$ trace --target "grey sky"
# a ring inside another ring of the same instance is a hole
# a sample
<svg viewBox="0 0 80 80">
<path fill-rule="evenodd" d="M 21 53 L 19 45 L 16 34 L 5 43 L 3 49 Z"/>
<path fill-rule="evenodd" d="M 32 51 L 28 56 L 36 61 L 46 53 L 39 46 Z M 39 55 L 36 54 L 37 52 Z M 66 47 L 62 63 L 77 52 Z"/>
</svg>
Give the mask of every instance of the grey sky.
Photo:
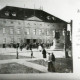
<svg viewBox="0 0 80 80">
<path fill-rule="evenodd" d="M 77 13 L 77 9 L 80 9 L 79 7 L 80 5 L 80 0 L 0 0 L 0 8 L 1 8 L 5 6 L 11 6 L 24 7 L 25 4 L 25 8 L 34 8 L 34 4 L 35 6 L 35 8 L 39 9 L 41 5 L 42 8 L 43 6 L 43 10 L 48 12 L 53 15 L 58 17 L 66 21 L 71 21 L 69 20 L 73 19 L 73 16 L 74 18 L 76 11 Z"/>
</svg>

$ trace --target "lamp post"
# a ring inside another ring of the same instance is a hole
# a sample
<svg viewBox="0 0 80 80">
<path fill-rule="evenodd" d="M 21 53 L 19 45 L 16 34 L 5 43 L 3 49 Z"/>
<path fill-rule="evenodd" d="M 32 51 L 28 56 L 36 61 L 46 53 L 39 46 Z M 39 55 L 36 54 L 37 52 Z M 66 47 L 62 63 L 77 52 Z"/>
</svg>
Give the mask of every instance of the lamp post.
<svg viewBox="0 0 80 80">
<path fill-rule="evenodd" d="M 18 47 L 17 49 L 16 53 L 17 51 L 17 55 L 16 59 L 18 59 Z"/>
<path fill-rule="evenodd" d="M 18 51 L 18 47 L 19 47 L 17 43 L 16 50 L 16 56 L 17 54 L 16 59 L 18 59 L 18 53 L 19 55 Z"/>
</svg>

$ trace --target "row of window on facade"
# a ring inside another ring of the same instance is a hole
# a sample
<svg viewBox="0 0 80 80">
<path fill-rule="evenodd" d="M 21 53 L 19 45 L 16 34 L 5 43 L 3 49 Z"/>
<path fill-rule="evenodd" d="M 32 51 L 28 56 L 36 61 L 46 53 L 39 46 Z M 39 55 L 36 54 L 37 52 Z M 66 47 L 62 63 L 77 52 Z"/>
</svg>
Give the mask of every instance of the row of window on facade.
<svg viewBox="0 0 80 80">
<path fill-rule="evenodd" d="M 10 43 L 14 43 L 14 38 L 10 38 Z M 7 39 L 5 38 L 3 38 L 3 43 L 7 43 Z M 21 39 L 22 38 L 17 38 L 17 40 L 20 44 Z"/>
<path fill-rule="evenodd" d="M 34 42 L 35 39 L 34 38 L 33 41 L 30 42 L 36 43 L 35 42 L 38 40 L 38 42 L 42 42 L 43 41 L 44 43 L 44 40 L 40 39 L 36 39 L 37 40 L 35 41 Z M 10 43 L 15 43 L 14 38 L 10 38 L 9 44 Z M 5 38 L 3 38 L 3 44 L 6 44 L 7 43 L 7 39 Z M 17 42 L 20 43 L 21 43 L 22 39 L 21 38 L 17 38 Z M 51 43 L 52 41 L 49 39 L 46 40 L 47 43 Z M 30 40 L 30 39 L 29 38 L 29 40 Z"/>
<path fill-rule="evenodd" d="M 33 29 L 33 35 L 36 35 L 38 31 L 39 36 L 40 35 L 44 35 L 45 32 L 44 29 L 39 29 L 37 32 L 37 29 Z M 31 29 L 27 28 L 25 30 L 25 35 L 30 35 L 30 30 Z M 56 32 L 62 33 L 59 31 L 53 30 L 52 33 L 53 37 L 54 36 Z M 14 34 L 14 29 L 12 28 L 10 28 L 10 34 Z M 21 34 L 21 29 L 19 28 L 17 28 L 17 34 Z M 50 30 L 47 29 L 46 31 L 46 35 L 50 35 Z M 3 34 L 6 34 L 6 28 L 3 28 Z M 64 36 L 64 33 L 63 34 Z"/>
<path fill-rule="evenodd" d="M 44 26 L 44 25 L 42 24 L 41 23 L 39 24 L 34 23 L 33 25 L 37 25 Z M 11 25 L 12 24 L 16 21 L 10 21 Z M 51 26 L 51 25 L 52 24 L 48 24 L 46 25 L 45 26 Z M 7 23 L 5 19 L 3 22 L 3 23 Z M 33 24 L 27 23 L 28 26 L 31 25 Z M 21 23 L 23 23 L 18 21 L 19 26 Z M 52 25 L 52 27 L 53 26 L 55 25 Z M 8 20 L 8 22 L 9 22 L 9 21 Z"/>
<path fill-rule="evenodd" d="M 7 10 L 5 13 L 6 16 L 9 16 L 9 12 Z M 12 16 L 16 16 L 16 13 L 14 12 L 13 11 Z"/>
</svg>

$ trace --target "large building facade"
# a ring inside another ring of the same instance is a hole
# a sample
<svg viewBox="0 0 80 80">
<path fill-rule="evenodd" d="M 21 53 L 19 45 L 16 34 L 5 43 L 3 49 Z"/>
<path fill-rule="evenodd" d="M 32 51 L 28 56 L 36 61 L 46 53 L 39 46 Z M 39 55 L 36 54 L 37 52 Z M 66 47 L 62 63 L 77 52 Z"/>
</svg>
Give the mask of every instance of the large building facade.
<svg viewBox="0 0 80 80">
<path fill-rule="evenodd" d="M 8 44 L 13 43 L 17 44 L 15 43 L 20 43 L 22 42 L 27 44 L 32 43 L 42 43 L 49 44 L 53 43 L 54 39 L 56 39 L 58 43 L 63 44 L 68 41 L 66 41 L 67 39 L 66 40 L 67 36 L 67 22 L 64 21 L 46 12 L 42 10 L 32 9 L 28 9 L 16 7 L 7 6 L 5 7 L 4 8 L 0 10 L 0 44 Z"/>
</svg>

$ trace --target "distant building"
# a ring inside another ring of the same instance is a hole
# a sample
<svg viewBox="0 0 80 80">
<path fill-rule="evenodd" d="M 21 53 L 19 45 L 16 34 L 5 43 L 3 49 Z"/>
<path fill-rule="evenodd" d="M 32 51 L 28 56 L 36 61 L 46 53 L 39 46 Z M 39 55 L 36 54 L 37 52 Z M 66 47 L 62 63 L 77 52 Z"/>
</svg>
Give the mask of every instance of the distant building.
<svg viewBox="0 0 80 80">
<path fill-rule="evenodd" d="M 60 19 L 59 18 L 52 15 L 42 10 L 22 8 L 9 6 L 8 6 L 4 7 L 4 8 L 0 10 L 0 42 L 1 46 L 3 44 L 7 44 L 14 43 L 12 44 L 20 43 L 22 42 L 27 44 L 32 43 L 44 43 L 49 44 L 53 43 L 54 38 L 55 38 L 59 41 L 57 42 L 60 43 L 64 44 L 65 42 L 65 37 L 67 34 L 67 22 L 64 21 Z M 65 30 L 66 32 L 63 31 Z"/>
</svg>

